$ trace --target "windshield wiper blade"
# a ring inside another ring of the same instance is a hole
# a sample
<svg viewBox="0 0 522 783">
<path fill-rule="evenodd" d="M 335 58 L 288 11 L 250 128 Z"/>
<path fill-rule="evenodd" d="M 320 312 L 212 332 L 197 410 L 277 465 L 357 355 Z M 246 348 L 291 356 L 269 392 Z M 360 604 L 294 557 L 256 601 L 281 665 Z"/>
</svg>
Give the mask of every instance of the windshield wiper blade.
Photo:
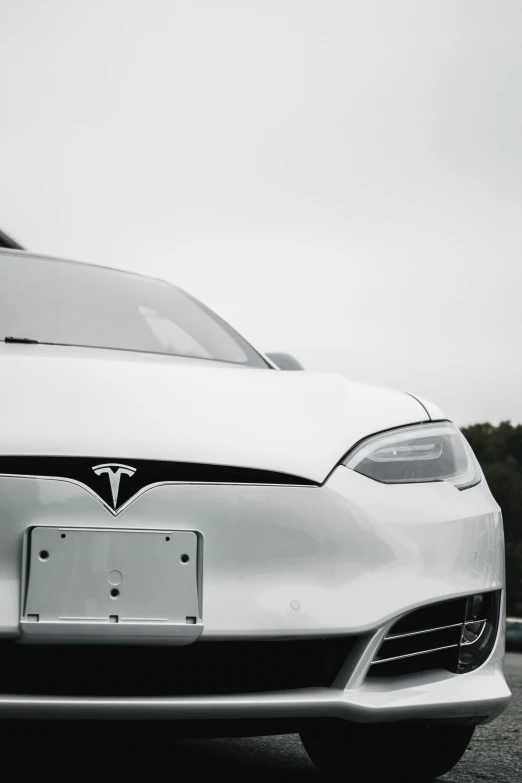
<svg viewBox="0 0 522 783">
<path fill-rule="evenodd" d="M 21 337 L 7 336 L 3 339 L 5 343 L 24 344 L 39 344 L 39 340 L 29 339 L 31 338 Z"/>
</svg>

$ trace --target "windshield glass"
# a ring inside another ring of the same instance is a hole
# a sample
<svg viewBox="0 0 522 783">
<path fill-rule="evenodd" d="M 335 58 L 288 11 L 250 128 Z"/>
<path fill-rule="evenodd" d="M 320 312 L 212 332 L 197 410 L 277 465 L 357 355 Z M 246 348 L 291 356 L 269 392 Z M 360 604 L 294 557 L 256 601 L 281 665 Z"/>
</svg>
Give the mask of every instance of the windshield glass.
<svg viewBox="0 0 522 783">
<path fill-rule="evenodd" d="M 46 343 L 140 351 L 214 360 L 267 368 L 263 358 L 227 324 L 203 305 L 182 291 L 165 282 L 128 273 L 84 264 L 24 256 L 0 255 L 0 342 L 7 337 L 24 338 Z"/>
</svg>

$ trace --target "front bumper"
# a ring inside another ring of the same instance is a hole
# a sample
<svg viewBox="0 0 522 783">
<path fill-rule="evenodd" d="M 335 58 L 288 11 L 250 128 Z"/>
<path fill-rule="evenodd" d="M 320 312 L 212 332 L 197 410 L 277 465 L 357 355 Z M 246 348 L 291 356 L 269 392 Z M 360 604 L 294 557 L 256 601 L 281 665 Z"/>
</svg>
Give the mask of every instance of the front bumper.
<svg viewBox="0 0 522 783">
<path fill-rule="evenodd" d="M 310 689 L 274 693 L 203 697 L 153 698 L 103 698 L 0 696 L 0 718 L 58 719 L 113 719 L 202 720 L 245 719 L 270 720 L 319 718 L 339 718 L 357 722 L 420 721 L 458 721 L 478 723 L 493 719 L 505 709 L 510 700 L 510 693 L 499 666 L 486 666 L 475 673 L 467 675 L 455 675 L 437 680 L 426 675 L 413 677 L 401 682 L 372 683 L 350 690 L 332 688 Z"/>
<path fill-rule="evenodd" d="M 0 680 L 0 717 L 84 718 L 257 719 L 336 717 L 359 721 L 422 720 L 490 720 L 502 711 L 511 697 L 502 672 L 504 637 L 501 628 L 488 661 L 475 672 L 458 675 L 440 670 L 393 678 L 365 677 L 374 653 L 396 617 L 430 603 L 504 588 L 503 532 L 500 512 L 485 483 L 462 492 L 445 483 L 386 487 L 340 466 L 322 487 L 182 485 L 160 486 L 146 492 L 115 519 L 83 488 L 59 480 L 0 477 L 0 639 L 24 641 L 20 624 L 23 596 L 24 535 L 33 526 L 196 531 L 202 540 L 201 639 L 219 641 L 239 639 L 299 639 L 356 635 L 360 640 L 332 687 L 223 695 L 133 697 L 33 695 L 29 693 L 3 693 Z M 156 639 L 131 638 L 127 641 L 155 644 Z"/>
</svg>

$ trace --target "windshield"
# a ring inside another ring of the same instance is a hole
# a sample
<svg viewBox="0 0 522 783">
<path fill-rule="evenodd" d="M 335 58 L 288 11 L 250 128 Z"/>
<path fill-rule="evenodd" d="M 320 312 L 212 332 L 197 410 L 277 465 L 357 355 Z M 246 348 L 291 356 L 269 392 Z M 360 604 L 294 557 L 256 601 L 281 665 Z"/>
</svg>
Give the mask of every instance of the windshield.
<svg viewBox="0 0 522 783">
<path fill-rule="evenodd" d="M 165 282 L 128 273 L 84 264 L 24 256 L 0 255 L 0 342 L 7 337 L 22 338 L 45 343 L 130 350 L 214 360 L 267 368 L 263 358 L 227 324 L 204 306 L 182 291 Z"/>
</svg>

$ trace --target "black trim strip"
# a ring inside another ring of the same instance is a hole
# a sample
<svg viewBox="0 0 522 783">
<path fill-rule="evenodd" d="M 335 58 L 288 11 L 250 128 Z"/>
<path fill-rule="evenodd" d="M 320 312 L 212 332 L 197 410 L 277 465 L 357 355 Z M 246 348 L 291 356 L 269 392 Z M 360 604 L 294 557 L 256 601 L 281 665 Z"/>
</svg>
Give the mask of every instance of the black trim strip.
<svg viewBox="0 0 522 783">
<path fill-rule="evenodd" d="M 176 483 L 273 485 L 290 486 L 319 486 L 308 479 L 279 472 L 230 466 L 119 458 L 94 457 L 20 456 L 0 456 L 0 476 L 45 478 L 64 480 L 82 485 L 98 498 L 112 513 L 116 513 L 142 492 L 155 485 Z M 119 467 L 124 468 L 117 477 L 116 498 L 111 473 L 116 474 Z"/>
</svg>

